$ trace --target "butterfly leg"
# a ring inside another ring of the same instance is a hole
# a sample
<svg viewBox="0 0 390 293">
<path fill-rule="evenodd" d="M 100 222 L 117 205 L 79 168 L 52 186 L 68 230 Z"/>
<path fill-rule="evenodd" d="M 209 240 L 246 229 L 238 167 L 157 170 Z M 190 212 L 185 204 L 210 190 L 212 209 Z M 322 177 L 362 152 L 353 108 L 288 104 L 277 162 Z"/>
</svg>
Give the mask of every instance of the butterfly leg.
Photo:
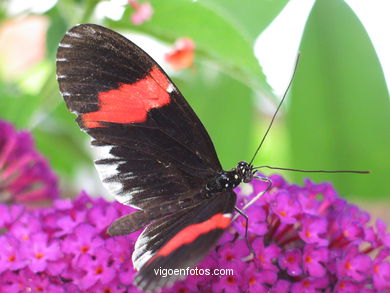
<svg viewBox="0 0 390 293">
<path fill-rule="evenodd" d="M 242 211 L 244 211 L 255 202 L 263 195 L 271 189 L 272 185 L 272 181 L 265 177 L 255 176 L 252 178 L 255 178 L 259 180 L 266 181 L 268 184 L 265 190 L 257 195 L 245 205 L 242 209 Z"/>
<path fill-rule="evenodd" d="M 245 221 L 245 237 L 246 243 L 248 248 L 251 253 L 251 255 L 255 256 L 255 253 L 249 241 L 248 236 L 248 226 L 249 220 L 247 215 L 242 211 L 236 207 L 234 209 L 242 216 L 244 217 Z"/>
</svg>

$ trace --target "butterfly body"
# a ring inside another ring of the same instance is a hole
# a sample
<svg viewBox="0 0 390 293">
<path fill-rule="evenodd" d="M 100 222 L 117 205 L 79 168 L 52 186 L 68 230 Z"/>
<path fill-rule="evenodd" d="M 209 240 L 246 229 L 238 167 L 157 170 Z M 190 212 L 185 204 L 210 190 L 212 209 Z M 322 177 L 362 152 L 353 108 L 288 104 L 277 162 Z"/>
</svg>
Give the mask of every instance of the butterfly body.
<svg viewBox="0 0 390 293">
<path fill-rule="evenodd" d="M 207 192 L 211 194 L 217 192 L 231 190 L 238 186 L 240 183 L 245 182 L 245 183 L 250 182 L 253 178 L 253 170 L 251 165 L 246 162 L 242 161 L 237 164 L 236 168 L 235 168 L 230 171 L 221 171 L 207 183 L 206 188 Z"/>
</svg>

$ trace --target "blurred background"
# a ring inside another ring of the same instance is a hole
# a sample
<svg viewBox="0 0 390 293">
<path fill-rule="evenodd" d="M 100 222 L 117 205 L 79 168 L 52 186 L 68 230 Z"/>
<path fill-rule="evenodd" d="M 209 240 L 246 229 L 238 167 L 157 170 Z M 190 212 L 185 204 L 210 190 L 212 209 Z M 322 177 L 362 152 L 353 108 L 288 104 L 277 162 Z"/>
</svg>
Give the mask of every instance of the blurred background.
<svg viewBox="0 0 390 293">
<path fill-rule="evenodd" d="M 57 47 L 66 30 L 79 23 L 97 23 L 123 33 L 150 54 L 170 75 L 202 120 L 212 138 L 224 168 L 231 169 L 240 160 L 250 160 L 264 133 L 289 81 L 298 51 L 302 53 L 298 68 L 288 96 L 265 143 L 255 160 L 255 166 L 265 165 L 312 170 L 372 170 L 371 175 L 341 174 L 305 174 L 282 172 L 289 180 L 301 184 L 304 177 L 309 177 L 316 181 L 332 181 L 342 196 L 384 216 L 389 206 L 390 187 L 386 184 L 390 174 L 390 107 L 388 85 L 390 81 L 390 42 L 388 32 L 390 24 L 385 12 L 390 10 L 389 1 L 329 0 L 259 0 L 255 1 L 247 0 L 167 0 L 163 1 L 121 0 L 104 1 L 92 0 L 1 0 L 0 5 L 0 118 L 14 123 L 18 128 L 31 130 L 39 150 L 46 156 L 61 179 L 62 196 L 73 196 L 82 188 L 93 194 L 107 196 L 94 169 L 88 136 L 81 132 L 74 121 L 75 116 L 69 113 L 59 93 L 55 75 L 55 56 Z"/>
</svg>

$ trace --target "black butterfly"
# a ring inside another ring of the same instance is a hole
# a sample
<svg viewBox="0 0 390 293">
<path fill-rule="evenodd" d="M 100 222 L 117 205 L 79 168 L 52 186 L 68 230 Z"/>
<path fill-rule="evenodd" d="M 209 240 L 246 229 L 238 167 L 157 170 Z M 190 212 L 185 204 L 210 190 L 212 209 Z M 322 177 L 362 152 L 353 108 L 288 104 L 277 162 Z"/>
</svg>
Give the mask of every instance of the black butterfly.
<svg viewBox="0 0 390 293">
<path fill-rule="evenodd" d="M 94 24 L 82 24 L 74 27 L 67 32 L 59 46 L 57 54 L 57 77 L 61 92 L 70 110 L 78 115 L 77 120 L 80 127 L 92 137 L 92 145 L 100 149 L 103 155 L 95 163 L 103 182 L 121 203 L 135 207 L 140 210 L 114 221 L 108 231 L 113 236 L 131 233 L 146 226 L 136 243 L 132 258 L 134 266 L 139 272 L 135 279 L 135 283 L 140 289 L 153 291 L 173 283 L 180 276 L 169 276 L 165 278 L 155 274 L 154 269 L 163 268 L 185 268 L 195 265 L 208 253 L 231 222 L 237 195 L 232 191 L 239 183 L 252 181 L 254 171 L 250 163 L 240 162 L 232 171 L 223 171 L 210 137 L 199 119 L 171 80 L 151 57 L 130 41 L 112 30 Z"/>
</svg>

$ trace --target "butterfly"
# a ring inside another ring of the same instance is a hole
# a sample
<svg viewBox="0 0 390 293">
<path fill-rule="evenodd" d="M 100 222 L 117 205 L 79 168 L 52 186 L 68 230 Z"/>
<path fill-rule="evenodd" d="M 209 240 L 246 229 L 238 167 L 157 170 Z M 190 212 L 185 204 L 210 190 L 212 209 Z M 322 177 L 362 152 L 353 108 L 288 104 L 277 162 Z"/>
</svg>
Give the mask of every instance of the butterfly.
<svg viewBox="0 0 390 293">
<path fill-rule="evenodd" d="M 100 157 L 94 162 L 103 183 L 119 202 L 139 210 L 115 221 L 108 229 L 108 233 L 113 236 L 128 234 L 146 227 L 137 240 L 132 258 L 134 267 L 139 271 L 134 281 L 136 286 L 145 291 L 153 291 L 172 284 L 179 276 L 170 276 L 163 278 L 155 273 L 157 268 L 181 269 L 193 266 L 205 257 L 231 223 L 236 203 L 236 195 L 232 189 L 241 183 L 251 181 L 254 175 L 252 164 L 240 162 L 230 171 L 223 171 L 212 142 L 204 126 L 178 89 L 164 71 L 147 53 L 123 36 L 107 28 L 92 24 L 83 24 L 71 28 L 60 42 L 57 54 L 57 75 L 60 91 L 70 111 L 76 113 L 78 125 L 92 138 L 92 146 L 98 148 Z"/>
</svg>

